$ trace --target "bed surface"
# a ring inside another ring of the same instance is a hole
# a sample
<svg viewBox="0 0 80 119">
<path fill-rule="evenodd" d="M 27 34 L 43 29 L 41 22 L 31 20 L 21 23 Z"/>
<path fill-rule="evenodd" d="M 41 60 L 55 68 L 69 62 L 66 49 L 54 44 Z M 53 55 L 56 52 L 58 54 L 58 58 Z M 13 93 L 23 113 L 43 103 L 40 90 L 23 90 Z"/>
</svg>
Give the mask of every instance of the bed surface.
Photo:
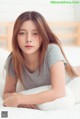
<svg viewBox="0 0 80 119">
<path fill-rule="evenodd" d="M 2 111 L 8 111 L 8 119 L 28 119 L 26 118 L 33 119 L 80 119 L 80 104 L 76 104 L 73 108 L 64 110 L 57 110 L 53 111 L 55 110 L 51 111 L 44 111 L 32 109 L 24 108 L 17 108 L 13 107 L 15 108 L 9 107 L 5 107 L 1 106 L 0 109 L 0 113 L 2 113 Z"/>
</svg>

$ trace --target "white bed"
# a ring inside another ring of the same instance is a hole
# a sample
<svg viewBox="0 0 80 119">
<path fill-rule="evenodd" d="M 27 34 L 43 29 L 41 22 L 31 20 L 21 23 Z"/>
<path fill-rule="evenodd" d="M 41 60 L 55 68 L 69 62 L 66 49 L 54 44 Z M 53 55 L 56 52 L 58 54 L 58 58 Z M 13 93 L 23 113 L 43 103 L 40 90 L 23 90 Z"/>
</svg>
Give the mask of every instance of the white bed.
<svg viewBox="0 0 80 119">
<path fill-rule="evenodd" d="M 31 119 L 80 119 L 80 104 L 75 105 L 73 108 L 66 110 L 61 110 L 49 111 L 45 111 L 30 109 L 18 108 L 4 107 L 0 107 L 0 112 L 4 111 L 8 111 L 8 119 L 28 119 L 26 118 Z"/>
<path fill-rule="evenodd" d="M 2 119 L 1 115 L 5 112 L 5 114 L 7 110 L 8 115 L 9 116 L 5 118 L 10 119 L 28 119 L 26 118 L 31 119 L 80 119 L 80 103 L 76 103 L 78 104 L 75 104 L 72 108 L 63 110 L 59 110 L 45 111 L 32 109 L 22 108 L 18 108 L 14 107 L 16 108 L 10 107 L 2 107 L 4 106 L 0 105 L 0 119 Z M 66 52 L 67 57 L 71 64 L 75 66 L 80 65 L 80 48 L 74 47 L 67 47 L 69 48 L 64 48 L 65 54 Z M 2 49 L 0 49 L 0 100 L 2 97 L 3 90 L 5 79 L 4 81 L 5 76 L 3 76 L 3 66 L 6 59 L 9 54 L 9 52 Z M 1 104 L 1 99 L 0 102 Z M 5 75 L 5 72 L 4 73 Z"/>
</svg>

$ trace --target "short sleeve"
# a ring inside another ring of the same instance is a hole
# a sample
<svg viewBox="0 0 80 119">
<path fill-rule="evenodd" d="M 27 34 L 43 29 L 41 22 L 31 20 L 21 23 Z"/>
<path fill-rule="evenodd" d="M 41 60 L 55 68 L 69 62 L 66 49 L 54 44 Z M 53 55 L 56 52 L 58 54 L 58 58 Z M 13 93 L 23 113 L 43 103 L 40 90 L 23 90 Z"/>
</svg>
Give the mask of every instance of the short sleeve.
<svg viewBox="0 0 80 119">
<path fill-rule="evenodd" d="M 7 59 L 5 63 L 4 68 L 6 70 L 6 74 L 9 74 L 11 77 L 16 78 L 16 74 L 14 68 L 12 61 L 12 54 L 10 54 Z"/>
<path fill-rule="evenodd" d="M 61 51 L 61 50 L 58 45 L 54 44 L 50 44 L 48 45 L 47 56 L 47 61 L 49 69 L 50 69 L 51 65 L 56 64 L 54 63 L 58 63 L 57 62 L 62 60 L 63 61 L 65 66 L 67 65 L 67 63 Z"/>
</svg>

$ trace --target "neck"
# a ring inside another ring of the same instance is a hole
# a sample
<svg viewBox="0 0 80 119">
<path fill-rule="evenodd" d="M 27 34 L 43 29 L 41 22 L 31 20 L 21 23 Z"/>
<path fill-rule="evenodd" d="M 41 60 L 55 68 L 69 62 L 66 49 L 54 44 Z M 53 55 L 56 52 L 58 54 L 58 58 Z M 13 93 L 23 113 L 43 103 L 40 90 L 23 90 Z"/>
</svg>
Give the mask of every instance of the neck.
<svg viewBox="0 0 80 119">
<path fill-rule="evenodd" d="M 25 65 L 28 66 L 34 66 L 39 64 L 39 51 L 33 54 L 26 54 L 24 55 L 25 59 Z"/>
</svg>

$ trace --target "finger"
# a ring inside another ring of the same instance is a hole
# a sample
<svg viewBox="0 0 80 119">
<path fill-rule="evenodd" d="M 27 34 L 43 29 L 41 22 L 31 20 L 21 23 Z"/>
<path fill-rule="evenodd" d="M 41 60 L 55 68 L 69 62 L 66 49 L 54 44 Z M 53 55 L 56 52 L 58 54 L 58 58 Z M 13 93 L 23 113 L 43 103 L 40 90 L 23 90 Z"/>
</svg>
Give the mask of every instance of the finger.
<svg viewBox="0 0 80 119">
<path fill-rule="evenodd" d="M 35 105 L 34 105 L 34 109 L 40 109 Z"/>
<path fill-rule="evenodd" d="M 20 107 L 27 108 L 38 109 L 36 105 L 31 105 L 27 104 L 29 105 L 25 104 L 21 104 L 17 106 Z"/>
<path fill-rule="evenodd" d="M 35 107 L 33 105 L 29 105 L 28 103 L 28 105 L 25 104 L 21 106 L 25 108 L 30 108 L 34 109 Z"/>
<path fill-rule="evenodd" d="M 30 106 L 34 109 L 37 109 L 36 105 L 32 105 Z"/>
<path fill-rule="evenodd" d="M 33 104 L 32 105 L 28 105 L 29 107 L 33 109 L 37 109 L 37 106 Z"/>
<path fill-rule="evenodd" d="M 3 106 L 7 107 L 8 106 L 4 103 L 3 102 Z"/>
<path fill-rule="evenodd" d="M 23 107 L 24 109 L 25 105 L 23 104 L 21 104 L 16 107 Z"/>
<path fill-rule="evenodd" d="M 30 105 L 23 104 L 19 104 L 21 105 L 18 105 L 18 107 L 26 108 L 30 108 Z"/>
</svg>

